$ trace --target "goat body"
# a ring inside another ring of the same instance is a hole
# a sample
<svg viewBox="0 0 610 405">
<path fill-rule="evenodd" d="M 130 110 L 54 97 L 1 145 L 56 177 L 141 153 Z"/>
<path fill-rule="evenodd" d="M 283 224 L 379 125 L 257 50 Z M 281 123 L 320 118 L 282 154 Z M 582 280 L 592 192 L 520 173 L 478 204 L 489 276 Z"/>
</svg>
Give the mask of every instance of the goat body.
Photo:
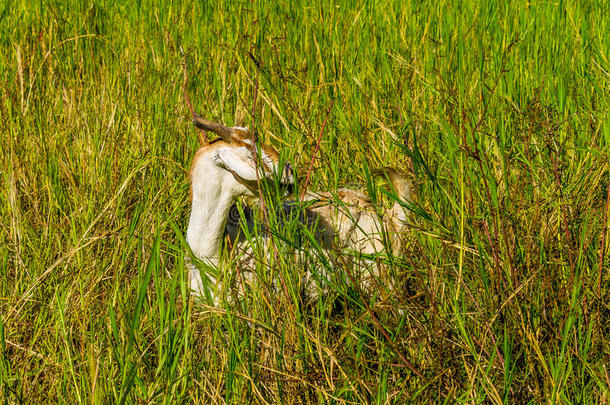
<svg viewBox="0 0 610 405">
<path fill-rule="evenodd" d="M 265 238 L 271 233 L 279 233 L 291 238 L 296 247 L 301 248 L 304 236 L 299 227 L 305 227 L 326 255 L 335 258 L 339 255 L 345 256 L 346 250 L 352 251 L 350 255 L 356 269 L 361 288 L 371 293 L 376 285 L 375 280 L 381 278 L 391 280 L 385 272 L 386 268 L 375 260 L 381 253 L 396 253 L 402 249 L 402 238 L 406 224 L 406 212 L 399 202 L 381 214 L 377 205 L 373 204 L 368 196 L 352 189 L 342 188 L 335 193 L 327 192 L 306 192 L 303 201 L 287 201 L 275 210 L 276 222 L 279 227 L 290 226 L 289 230 L 276 229 L 272 230 L 261 225 L 261 235 Z M 254 263 L 247 260 L 253 254 L 249 247 L 241 248 L 243 239 L 241 233 L 242 228 L 251 234 L 256 225 L 253 210 L 247 206 L 242 206 L 243 217 L 238 214 L 238 210 L 235 205 L 231 210 L 235 212 L 227 223 L 227 234 L 232 246 L 238 245 L 244 253 L 241 263 L 244 269 L 252 268 Z M 409 187 L 405 179 L 392 169 L 384 169 L 383 173 L 387 175 L 400 200 L 406 200 L 409 195 Z M 321 286 L 317 287 L 312 285 L 312 275 L 308 273 L 306 277 L 306 294 L 309 299 L 317 298 Z M 317 272 L 328 278 L 333 276 L 318 268 Z M 294 227 L 295 222 L 299 225 Z"/>
</svg>

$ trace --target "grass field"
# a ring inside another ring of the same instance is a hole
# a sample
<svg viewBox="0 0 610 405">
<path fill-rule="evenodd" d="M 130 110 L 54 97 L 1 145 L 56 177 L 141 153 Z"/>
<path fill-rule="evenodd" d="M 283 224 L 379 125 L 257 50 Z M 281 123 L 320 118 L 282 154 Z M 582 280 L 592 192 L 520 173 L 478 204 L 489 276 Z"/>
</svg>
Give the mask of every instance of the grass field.
<svg viewBox="0 0 610 405">
<path fill-rule="evenodd" d="M 610 399 L 610 270 L 608 217 L 610 194 L 610 1 L 503 1 L 225 2 L 190 5 L 180 2 L 48 1 L 3 2 L 0 7 L 0 393 L 4 403 L 410 403 L 608 403 Z M 302 175 L 309 167 L 319 134 L 323 134 L 309 186 L 313 189 L 362 188 L 387 205 L 390 200 L 369 180 L 372 169 L 391 165 L 411 174 L 414 184 L 412 223 L 404 252 L 389 265 L 399 280 L 390 299 L 364 296 L 350 283 L 331 285 L 313 306 L 304 305 L 290 285 L 304 270 L 290 254 L 273 256 L 261 265 L 260 275 L 288 282 L 288 288 L 272 293 L 262 287 L 243 301 L 216 308 L 191 302 L 185 283 L 185 232 L 190 208 L 187 170 L 200 144 L 183 91 L 185 87 L 196 111 L 219 122 L 254 127 L 260 140 L 273 144 Z"/>
</svg>

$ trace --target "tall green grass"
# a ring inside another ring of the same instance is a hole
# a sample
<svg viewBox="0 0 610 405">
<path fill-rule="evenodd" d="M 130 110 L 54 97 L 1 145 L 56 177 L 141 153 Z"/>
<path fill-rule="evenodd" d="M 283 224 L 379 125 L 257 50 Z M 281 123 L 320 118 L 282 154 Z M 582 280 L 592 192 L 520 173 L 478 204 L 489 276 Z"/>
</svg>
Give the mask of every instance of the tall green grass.
<svg viewBox="0 0 610 405">
<path fill-rule="evenodd" d="M 379 403 L 433 402 L 554 403 L 603 403 L 609 400 L 610 333 L 608 232 L 610 123 L 610 2 L 467 1 L 391 2 L 226 2 L 193 4 L 165 2 L 5 2 L 0 5 L 0 271 L 0 392 L 4 403 L 28 402 Z M 317 257 L 315 246 L 295 256 L 289 233 L 273 236 L 276 253 L 259 252 L 258 283 L 240 302 L 216 308 L 192 303 L 186 287 L 184 234 L 189 212 L 188 167 L 199 144 L 184 97 L 184 85 L 198 113 L 227 124 L 247 124 L 305 174 L 328 110 L 328 118 L 310 182 L 313 189 L 332 190 L 340 186 L 368 187 L 380 202 L 390 203 L 368 176 L 375 167 L 394 166 L 411 173 L 415 186 L 412 225 L 404 252 L 390 262 L 398 285 L 377 296 L 365 296 L 348 280 L 348 262 Z M 314 264 L 330 273 L 325 293 L 309 306 L 298 295 L 304 271 Z"/>
</svg>

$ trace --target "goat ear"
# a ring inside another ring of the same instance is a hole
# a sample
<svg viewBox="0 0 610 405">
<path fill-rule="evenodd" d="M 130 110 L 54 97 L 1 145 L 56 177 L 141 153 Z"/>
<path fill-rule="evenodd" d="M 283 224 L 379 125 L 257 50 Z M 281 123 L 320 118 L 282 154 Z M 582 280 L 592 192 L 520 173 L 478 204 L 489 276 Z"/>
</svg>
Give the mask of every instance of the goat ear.
<svg viewBox="0 0 610 405">
<path fill-rule="evenodd" d="M 255 162 L 252 155 L 251 150 L 244 146 L 245 147 L 228 147 L 219 149 L 217 155 L 216 164 L 230 171 L 242 179 L 248 181 L 257 181 L 257 176 Z"/>
<path fill-rule="evenodd" d="M 193 119 L 193 123 L 196 127 L 204 130 L 213 132 L 220 136 L 225 141 L 231 142 L 232 134 L 233 133 L 232 129 L 221 124 L 217 123 L 207 120 L 196 114 L 194 114 Z"/>
</svg>

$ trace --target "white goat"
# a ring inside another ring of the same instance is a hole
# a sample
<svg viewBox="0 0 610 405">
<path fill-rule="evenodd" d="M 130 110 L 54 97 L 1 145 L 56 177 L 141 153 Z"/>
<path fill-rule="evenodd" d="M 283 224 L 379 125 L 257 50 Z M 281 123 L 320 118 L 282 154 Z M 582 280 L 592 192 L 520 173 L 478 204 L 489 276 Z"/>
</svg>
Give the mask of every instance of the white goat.
<svg viewBox="0 0 610 405">
<path fill-rule="evenodd" d="M 246 206 L 246 221 L 240 221 L 234 204 L 238 197 L 244 195 L 254 196 L 259 186 L 258 182 L 279 174 L 279 154 L 271 147 L 263 144 L 258 151 L 260 161 L 257 165 L 248 129 L 239 127 L 228 127 L 196 117 L 193 123 L 198 127 L 217 134 L 222 138 L 206 144 L 197 151 L 190 171 L 192 186 L 192 209 L 186 239 L 195 256 L 209 266 L 217 267 L 223 238 L 226 234 L 234 242 L 239 240 L 239 228 L 244 227 L 253 228 L 252 211 Z M 340 189 L 336 193 L 324 192 L 306 192 L 303 205 L 292 201 L 283 204 L 283 214 L 298 215 L 298 220 L 312 232 L 316 240 L 325 250 L 339 253 L 347 248 L 369 257 L 385 251 L 389 241 L 394 253 L 400 249 L 402 240 L 400 236 L 405 226 L 406 214 L 400 203 L 396 202 L 393 208 L 382 214 L 366 195 L 350 189 Z M 409 186 L 406 180 L 393 170 L 387 168 L 384 172 L 397 192 L 399 200 L 405 200 L 409 195 Z M 194 265 L 189 264 L 190 288 L 198 295 L 204 295 L 204 285 L 200 272 Z M 294 178 L 290 165 L 286 164 L 281 170 L 281 182 L 293 186 Z M 377 265 L 373 267 L 370 278 L 363 277 L 363 288 L 372 289 L 371 280 L 380 276 Z M 307 290 L 309 297 L 317 295 L 311 285 Z M 210 275 L 211 284 L 217 284 L 217 278 Z M 216 302 L 216 293 L 211 292 L 212 297 Z"/>
<path fill-rule="evenodd" d="M 261 180 L 265 180 L 281 174 L 280 182 L 291 186 L 294 182 L 291 166 L 287 164 L 280 168 L 279 155 L 271 146 L 263 145 L 260 148 L 252 144 L 247 127 L 227 127 L 196 116 L 193 122 L 199 128 L 216 133 L 220 138 L 201 147 L 196 153 L 190 170 L 192 202 L 192 208 L 188 226 L 186 240 L 195 256 L 205 264 L 214 268 L 218 267 L 221 246 L 230 209 L 238 197 L 244 195 L 254 196 Z M 189 285 L 196 295 L 205 295 L 205 284 L 197 267 L 189 263 Z M 217 286 L 217 278 L 209 274 L 210 284 Z M 210 291 L 211 298 L 216 302 L 217 292 Z M 255 149 L 258 156 L 254 155 Z"/>
</svg>

